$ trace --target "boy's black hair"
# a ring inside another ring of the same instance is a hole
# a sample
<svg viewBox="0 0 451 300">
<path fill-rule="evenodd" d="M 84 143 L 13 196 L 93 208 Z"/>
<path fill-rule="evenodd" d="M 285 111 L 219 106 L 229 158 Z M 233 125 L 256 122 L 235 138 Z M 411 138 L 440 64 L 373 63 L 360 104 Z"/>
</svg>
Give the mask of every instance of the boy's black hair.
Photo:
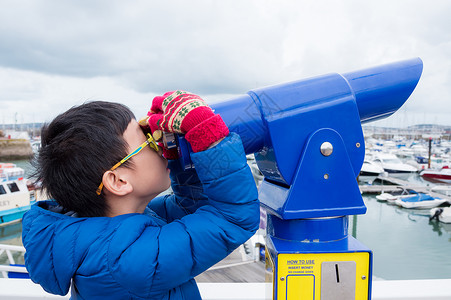
<svg viewBox="0 0 451 300">
<path fill-rule="evenodd" d="M 60 204 L 65 210 L 77 212 L 79 216 L 90 217 L 105 215 L 107 207 L 103 193 L 99 196 L 95 192 L 102 180 L 103 173 L 109 169 L 127 155 L 127 143 L 123 138 L 123 134 L 131 120 L 136 118 L 129 108 L 121 104 L 101 101 L 92 101 L 72 108 L 56 117 L 51 123 L 44 126 L 41 133 L 41 147 L 35 163 L 35 172 L 34 176 L 48 195 Z"/>
</svg>

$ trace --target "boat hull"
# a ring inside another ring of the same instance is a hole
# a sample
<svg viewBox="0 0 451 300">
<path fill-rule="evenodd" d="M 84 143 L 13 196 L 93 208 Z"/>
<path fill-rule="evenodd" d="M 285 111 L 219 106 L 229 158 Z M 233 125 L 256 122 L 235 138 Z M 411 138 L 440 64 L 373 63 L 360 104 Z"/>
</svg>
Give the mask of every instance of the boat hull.
<svg viewBox="0 0 451 300">
<path fill-rule="evenodd" d="M 402 198 L 396 199 L 395 204 L 404 208 L 413 209 L 419 208 L 426 209 L 437 207 L 448 202 L 446 199 L 437 198 L 433 197 L 428 194 L 420 193 L 417 194 L 409 197 Z"/>
<path fill-rule="evenodd" d="M 383 170 L 389 174 L 389 176 L 401 179 L 406 179 L 410 177 L 411 176 L 417 172 L 413 171 L 409 171 L 399 170 L 389 169 L 383 168 L 385 169 Z"/>
<path fill-rule="evenodd" d="M 361 171 L 359 176 L 363 176 L 376 177 L 380 175 L 381 173 L 382 172 L 377 172 L 365 171 Z"/>
<path fill-rule="evenodd" d="M 25 212 L 30 209 L 32 202 L 31 195 L 26 183 L 26 180 L 22 177 L 12 179 L 13 175 L 23 176 L 24 172 L 23 169 L 17 167 L 11 163 L 1 163 L 2 169 L 1 175 L 3 175 L 0 179 L 0 226 L 19 221 L 21 220 Z"/>
<path fill-rule="evenodd" d="M 440 172 L 431 172 L 425 171 L 421 173 L 422 178 L 423 178 L 426 180 L 433 182 L 442 183 L 451 184 L 451 174 L 440 174 Z"/>
<path fill-rule="evenodd" d="M 438 217 L 438 220 L 443 223 L 447 223 L 447 224 L 451 223 L 451 207 L 445 207 L 440 209 Z M 430 212 L 430 216 L 432 217 L 437 214 L 436 213 L 438 209 L 439 208 L 432 208 Z"/>
<path fill-rule="evenodd" d="M 25 213 L 26 212 L 31 208 L 31 205 L 26 205 L 28 206 L 24 206 L 7 210 L 3 211 L 0 212 L 0 226 L 4 226 L 12 223 L 20 221 Z"/>
<path fill-rule="evenodd" d="M 438 199 L 425 201 L 413 202 L 406 202 L 399 199 L 394 202 L 399 206 L 409 209 L 428 209 L 437 207 L 447 202 L 446 200 L 442 199 Z"/>
</svg>

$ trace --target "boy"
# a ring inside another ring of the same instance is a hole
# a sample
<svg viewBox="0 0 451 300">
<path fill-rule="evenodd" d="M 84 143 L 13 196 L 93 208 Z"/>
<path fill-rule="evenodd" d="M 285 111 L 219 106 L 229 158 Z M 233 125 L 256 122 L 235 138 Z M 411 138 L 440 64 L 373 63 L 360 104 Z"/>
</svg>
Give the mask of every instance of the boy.
<svg viewBox="0 0 451 300">
<path fill-rule="evenodd" d="M 154 98 L 148 120 L 151 131 L 160 130 L 185 134 L 194 151 L 191 155 L 196 170 L 182 171 L 175 160 L 167 160 L 160 154 L 173 158 L 176 154 L 157 145 L 150 135 L 146 137 L 129 109 L 119 104 L 104 102 L 93 102 L 74 107 L 54 119 L 42 132 L 42 146 L 38 159 L 37 177 L 53 201 L 38 202 L 23 218 L 23 243 L 26 249 L 25 262 L 32 280 L 51 293 L 65 295 L 71 285 L 71 297 L 77 299 L 201 299 L 194 277 L 225 257 L 254 234 L 259 225 L 259 207 L 256 188 L 238 135 L 230 133 L 219 115 L 215 115 L 200 97 L 186 92 L 176 91 Z M 174 194 L 155 198 L 171 184 Z"/>
</svg>

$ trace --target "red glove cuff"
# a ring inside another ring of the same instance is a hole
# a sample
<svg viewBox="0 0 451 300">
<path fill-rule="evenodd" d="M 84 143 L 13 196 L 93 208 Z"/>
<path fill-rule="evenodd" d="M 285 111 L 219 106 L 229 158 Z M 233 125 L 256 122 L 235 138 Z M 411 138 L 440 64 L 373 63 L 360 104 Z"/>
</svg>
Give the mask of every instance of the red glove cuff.
<svg viewBox="0 0 451 300">
<path fill-rule="evenodd" d="M 210 145 L 219 140 L 225 137 L 230 133 L 227 126 L 222 119 L 220 115 L 217 114 L 203 121 L 199 124 L 194 127 L 186 133 L 185 137 L 190 144 L 194 152 L 198 152 L 206 150 Z"/>
<path fill-rule="evenodd" d="M 209 106 L 201 106 L 194 109 L 187 114 L 184 118 L 181 124 L 181 131 L 186 133 L 190 131 L 191 129 L 200 124 L 204 121 L 214 116 L 214 114 L 212 110 Z"/>
</svg>

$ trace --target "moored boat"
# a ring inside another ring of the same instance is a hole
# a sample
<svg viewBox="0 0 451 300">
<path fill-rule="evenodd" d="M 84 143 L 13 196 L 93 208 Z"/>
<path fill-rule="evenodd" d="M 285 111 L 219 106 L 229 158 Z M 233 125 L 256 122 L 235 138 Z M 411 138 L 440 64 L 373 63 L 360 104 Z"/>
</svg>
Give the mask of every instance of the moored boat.
<svg viewBox="0 0 451 300">
<path fill-rule="evenodd" d="M 414 209 L 418 208 L 422 208 L 424 209 L 437 207 L 445 203 L 449 203 L 448 200 L 440 198 L 432 197 L 431 195 L 423 193 L 418 193 L 418 194 L 398 199 L 395 202 L 395 204 L 404 208 Z"/>
<path fill-rule="evenodd" d="M 27 186 L 26 181 L 24 178 L 24 170 L 11 163 L 0 163 L 0 226 L 21 220 L 24 213 L 29 210 L 31 205 L 30 196 L 30 192 Z"/>
<path fill-rule="evenodd" d="M 368 159 L 365 159 L 358 177 L 360 181 L 372 183 L 376 177 L 384 173 L 384 169 L 379 165 Z"/>
<path fill-rule="evenodd" d="M 376 196 L 376 199 L 380 201 L 394 202 L 394 201 L 403 197 L 410 197 L 410 196 L 418 194 L 415 190 L 403 188 L 404 187 L 398 187 L 400 188 L 396 191 L 388 193 L 383 192 L 379 195 Z"/>
<path fill-rule="evenodd" d="M 441 169 L 437 170 L 431 169 L 423 170 L 420 174 L 421 177 L 426 180 L 433 182 L 437 182 L 442 183 L 451 184 L 451 169 L 447 166 L 445 166 Z"/>
<path fill-rule="evenodd" d="M 432 208 L 430 211 L 430 220 L 436 219 L 441 222 L 446 223 L 451 223 L 451 207 L 445 207 L 443 208 Z"/>
<path fill-rule="evenodd" d="M 14 180 L 19 179 L 24 177 L 24 169 L 16 166 L 15 164 L 11 163 L 6 163 L 0 162 L 0 182 L 8 180 Z"/>
<path fill-rule="evenodd" d="M 436 185 L 431 188 L 431 191 L 437 193 L 447 196 L 451 196 L 451 185 Z"/>
<path fill-rule="evenodd" d="M 412 174 L 417 172 L 417 169 L 410 165 L 403 163 L 397 156 L 393 154 L 381 153 L 374 158 L 374 162 L 379 165 L 383 168 L 385 172 L 389 173 L 390 176 L 402 178 L 407 178 Z"/>
</svg>

